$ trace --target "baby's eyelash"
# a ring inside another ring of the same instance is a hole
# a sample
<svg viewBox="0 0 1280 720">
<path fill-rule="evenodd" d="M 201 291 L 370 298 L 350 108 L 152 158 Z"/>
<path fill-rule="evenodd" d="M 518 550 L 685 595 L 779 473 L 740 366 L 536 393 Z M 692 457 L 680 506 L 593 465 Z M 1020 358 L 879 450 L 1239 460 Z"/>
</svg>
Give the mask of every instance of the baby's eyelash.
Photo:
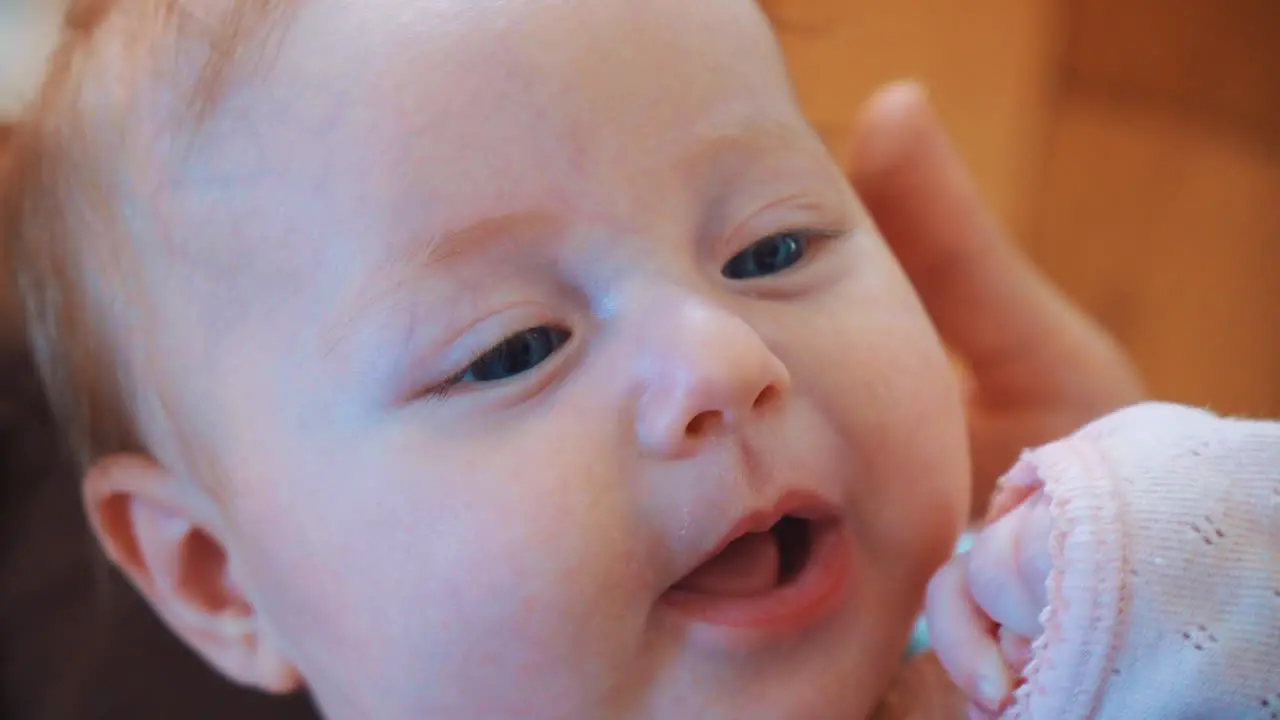
<svg viewBox="0 0 1280 720">
<path fill-rule="evenodd" d="M 794 236 L 801 239 L 807 243 L 816 244 L 824 244 L 828 242 L 840 240 L 846 237 L 852 232 L 848 229 L 814 228 L 800 228 L 789 228 L 758 237 L 746 246 L 747 248 L 759 243 L 788 236 Z"/>
<path fill-rule="evenodd" d="M 847 233 L 838 231 L 801 228 L 792 228 L 766 235 L 738 250 L 721 266 L 721 275 L 727 279 L 737 281 L 754 281 L 774 277 L 792 270 L 811 261 L 815 252 L 820 252 L 828 242 L 844 237 Z"/>
<path fill-rule="evenodd" d="M 510 339 L 508 336 L 493 346 L 484 349 L 474 354 L 462 365 L 461 369 L 443 381 L 425 391 L 422 395 L 427 400 L 443 400 L 448 398 L 464 381 L 473 366 L 500 345 Z"/>
<path fill-rule="evenodd" d="M 456 373 L 422 393 L 421 397 L 428 400 L 443 400 L 448 398 L 456 388 L 462 384 L 473 366 L 500 344 L 507 341 L 509 337 L 492 346 L 484 349 L 476 353 L 467 360 Z"/>
<path fill-rule="evenodd" d="M 798 228 L 783 231 L 766 236 L 762 240 L 785 235 L 794 235 L 802 237 L 811 242 L 822 242 L 838 240 L 850 235 L 851 230 L 830 229 Z"/>
<path fill-rule="evenodd" d="M 535 369 L 559 351 L 569 340 L 572 333 L 566 329 L 545 325 L 526 328 L 507 336 L 500 341 L 473 356 L 459 371 L 423 394 L 428 399 L 446 399 L 452 391 L 470 379 L 472 384 L 485 384 L 504 381 L 524 374 Z M 492 365 L 486 366 L 486 361 L 500 363 L 495 373 Z M 515 345 L 520 341 L 524 341 L 523 346 Z M 516 367 L 509 366 L 514 359 Z M 508 353 L 515 347 L 515 354 Z"/>
<path fill-rule="evenodd" d="M 428 389 L 422 393 L 421 397 L 428 400 L 443 400 L 448 398 L 452 393 L 463 381 L 471 366 L 481 358 L 487 350 L 468 361 L 461 370 L 442 382 Z"/>
</svg>

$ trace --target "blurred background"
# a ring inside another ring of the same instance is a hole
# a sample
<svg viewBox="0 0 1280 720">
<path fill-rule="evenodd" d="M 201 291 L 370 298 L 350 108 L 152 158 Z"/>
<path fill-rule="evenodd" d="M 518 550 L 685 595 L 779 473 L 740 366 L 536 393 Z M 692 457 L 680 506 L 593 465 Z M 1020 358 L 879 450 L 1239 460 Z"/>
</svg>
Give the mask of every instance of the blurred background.
<svg viewBox="0 0 1280 720">
<path fill-rule="evenodd" d="M 1008 230 L 1052 278 L 1119 337 L 1137 361 L 1154 396 L 1229 412 L 1280 417 L 1280 0 L 763 0 L 783 39 L 803 106 L 836 154 L 843 152 L 850 117 L 871 90 L 887 80 L 909 76 L 924 81 L 985 196 Z"/>
<path fill-rule="evenodd" d="M 45 54 L 54 40 L 62 8 L 66 6 L 66 0 L 0 0 L 0 119 L 8 118 L 29 93 L 37 77 Z"/>
<path fill-rule="evenodd" d="M 858 105 L 884 81 L 910 76 L 925 82 L 987 200 L 1008 229 L 1053 279 L 1116 334 L 1137 360 L 1154 396 L 1229 412 L 1280 417 L 1280 48 L 1280 0 L 761 0 L 778 27 L 802 104 L 835 153 L 844 153 L 848 127 Z M 30 89 L 64 0 L 0 0 L 0 114 L 11 111 Z"/>
</svg>

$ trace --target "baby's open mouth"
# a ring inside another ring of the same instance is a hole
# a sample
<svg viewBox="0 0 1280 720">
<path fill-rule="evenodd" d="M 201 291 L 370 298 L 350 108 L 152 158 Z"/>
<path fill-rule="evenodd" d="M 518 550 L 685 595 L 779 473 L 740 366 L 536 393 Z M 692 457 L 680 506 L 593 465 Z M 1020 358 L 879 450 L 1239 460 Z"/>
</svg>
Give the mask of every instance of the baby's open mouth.
<svg viewBox="0 0 1280 720">
<path fill-rule="evenodd" d="M 787 584 L 798 577 L 810 559 L 812 544 L 812 522 L 806 519 L 790 516 L 785 516 L 767 530 L 745 534 L 729 543 L 722 551 L 698 567 L 674 586 L 673 590 L 704 595 L 726 597 L 749 597 L 762 594 Z"/>
<path fill-rule="evenodd" d="M 841 520 L 832 514 L 809 518 L 789 513 L 762 531 L 747 532 L 729 541 L 721 550 L 695 568 L 663 594 L 663 605 L 692 622 L 732 632 L 773 633 L 795 630 L 817 623 L 842 605 L 851 570 L 851 549 Z"/>
</svg>

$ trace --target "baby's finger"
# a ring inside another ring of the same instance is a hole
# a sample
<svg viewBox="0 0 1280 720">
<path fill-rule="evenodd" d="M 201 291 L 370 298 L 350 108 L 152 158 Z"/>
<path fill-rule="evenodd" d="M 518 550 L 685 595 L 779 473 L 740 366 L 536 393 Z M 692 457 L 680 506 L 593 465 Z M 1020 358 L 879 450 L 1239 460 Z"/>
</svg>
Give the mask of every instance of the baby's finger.
<svg viewBox="0 0 1280 720">
<path fill-rule="evenodd" d="M 1012 632 L 1007 628 L 1001 628 L 998 635 L 1001 652 L 1006 664 L 1017 674 L 1021 675 L 1031 657 L 1031 642 L 1025 637 Z"/>
<path fill-rule="evenodd" d="M 999 717 L 999 712 L 988 711 L 978 705 L 970 704 L 967 707 L 967 716 L 968 720 L 995 720 Z"/>
<path fill-rule="evenodd" d="M 1045 593 L 1032 591 L 1022 577 L 1023 561 L 1020 544 L 1024 539 L 1022 526 L 1030 511 L 1027 503 L 1023 503 L 982 531 L 975 540 L 969 566 L 968 583 L 974 599 L 982 610 L 999 625 L 1008 627 L 1018 634 L 1027 637 L 1037 637 L 1040 631 L 1040 615 L 1044 606 L 1041 600 Z"/>
<path fill-rule="evenodd" d="M 997 711 L 1011 690 L 1011 678 L 995 639 L 995 626 L 973 601 L 968 588 L 968 555 L 960 555 L 941 569 L 930 582 L 926 598 L 926 615 L 931 645 L 938 659 L 961 691 L 988 710 Z"/>
<path fill-rule="evenodd" d="M 1049 605 L 1048 582 L 1052 567 L 1051 538 L 1054 529 L 1050 498 L 1041 490 L 1023 503 L 1025 514 L 1020 522 L 1017 539 L 1019 571 L 1023 585 L 1035 606 L 1043 609 Z"/>
</svg>

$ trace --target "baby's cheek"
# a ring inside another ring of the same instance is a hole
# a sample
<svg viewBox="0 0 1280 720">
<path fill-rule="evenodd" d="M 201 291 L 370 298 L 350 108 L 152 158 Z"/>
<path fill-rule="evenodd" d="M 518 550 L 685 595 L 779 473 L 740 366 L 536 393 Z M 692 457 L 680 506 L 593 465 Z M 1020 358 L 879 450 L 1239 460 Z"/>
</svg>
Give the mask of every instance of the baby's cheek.
<svg viewBox="0 0 1280 720">
<path fill-rule="evenodd" d="M 425 446 L 419 434 L 407 434 L 358 453 L 312 453 L 306 465 L 293 464 L 242 477 L 255 491 L 240 493 L 233 524 L 240 530 L 236 558 L 264 614 L 308 680 L 340 684 L 345 692 L 364 694 L 363 686 L 408 697 L 423 693 L 421 677 L 439 678 L 434 687 L 460 699 L 499 670 L 508 679 L 542 674 L 544 687 L 553 688 L 556 667 L 577 672 L 590 656 L 608 662 L 603 642 L 643 619 L 622 601 L 638 597 L 627 557 L 627 523 L 615 501 L 598 490 L 619 485 L 546 461 L 511 465 L 503 452 L 468 453 Z"/>
<path fill-rule="evenodd" d="M 957 389 L 946 359 L 934 340 L 924 333 L 901 331 L 892 371 L 883 372 L 876 397 L 879 413 L 865 427 L 867 473 L 876 486 L 868 492 L 867 512 L 862 515 L 869 526 L 869 551 L 892 572 L 903 574 L 914 591 L 922 591 L 933 571 L 951 556 L 957 537 L 962 530 L 969 504 L 969 460 L 962 410 Z"/>
<path fill-rule="evenodd" d="M 320 678 L 353 694 L 379 694 L 399 698 L 407 709 L 448 708 L 465 716 L 513 716 L 562 708 L 564 715 L 580 714 L 573 704 L 592 697 L 593 678 L 616 676 L 623 662 L 621 637 L 641 637 L 645 617 L 635 606 L 638 595 L 628 573 L 624 547 L 601 527 L 607 520 L 581 514 L 535 512 L 538 501 L 515 490 L 511 504 L 490 501 L 437 516 L 406 500 L 391 505 L 404 508 L 343 529 L 346 542 L 329 544 L 330 553 L 322 565 L 281 567 L 275 596 L 278 613 L 304 646 L 307 664 Z"/>
<path fill-rule="evenodd" d="M 455 675 L 458 685 L 490 686 L 495 675 L 504 678 L 505 691 L 489 690 L 494 700 L 506 691 L 514 701 L 535 703 L 542 713 L 574 698 L 584 701 L 592 695 L 591 687 L 604 687 L 611 683 L 599 680 L 617 677 L 630 658 L 622 652 L 634 646 L 626 640 L 643 637 L 646 617 L 638 601 L 645 596 L 637 588 L 625 548 L 591 516 L 559 517 L 521 522 L 508 518 L 505 531 L 488 533 L 487 539 L 472 543 L 467 554 L 456 563 L 439 569 L 439 575 L 457 589 L 441 601 L 448 606 L 431 626 L 421 630 L 432 644 L 455 648 L 447 673 Z M 579 711 L 565 707 L 565 713 L 575 714 Z"/>
<path fill-rule="evenodd" d="M 607 532 L 594 517 L 556 515 L 525 524 L 506 517 L 504 529 L 478 529 L 477 535 L 458 542 L 469 546 L 465 558 L 440 572 L 458 579 L 460 602 L 472 607 L 491 606 L 509 630 L 541 638 L 561 636 L 561 631 L 550 632 L 548 626 L 551 621 L 567 616 L 566 626 L 577 627 L 591 624 L 595 618 L 636 595 L 628 553 L 617 532 Z"/>
<path fill-rule="evenodd" d="M 897 562 L 922 556 L 935 565 L 946 559 L 968 511 L 969 475 L 968 445 L 959 383 L 940 338 L 908 282 L 881 239 L 868 237 L 854 278 L 828 300 L 822 329 L 810 328 L 809 336 L 823 340 L 804 355 L 806 378 L 819 378 L 829 413 L 839 419 L 839 430 L 855 453 L 860 470 L 856 489 L 860 524 L 866 528 L 868 550 Z"/>
</svg>

